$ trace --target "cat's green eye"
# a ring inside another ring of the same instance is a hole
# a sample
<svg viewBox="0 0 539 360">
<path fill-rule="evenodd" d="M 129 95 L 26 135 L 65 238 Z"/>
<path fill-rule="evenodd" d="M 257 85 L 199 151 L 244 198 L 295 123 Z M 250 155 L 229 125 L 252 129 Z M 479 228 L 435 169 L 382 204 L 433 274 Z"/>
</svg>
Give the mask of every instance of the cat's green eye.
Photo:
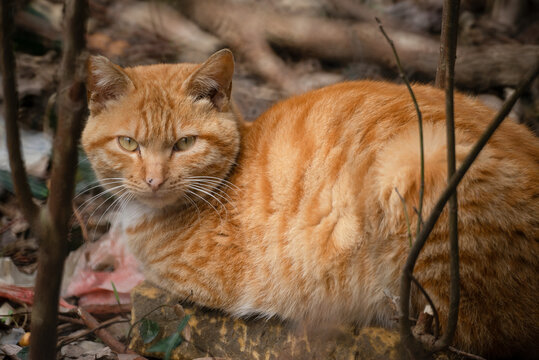
<svg viewBox="0 0 539 360">
<path fill-rule="evenodd" d="M 139 146 L 137 142 L 133 139 L 129 137 L 121 136 L 119 137 L 118 138 L 118 142 L 122 148 L 123 148 L 128 151 L 132 152 L 138 149 Z"/>
<path fill-rule="evenodd" d="M 183 151 L 187 150 L 193 146 L 196 140 L 196 136 L 185 136 L 187 137 L 183 137 L 176 142 L 173 147 L 175 151 Z"/>
</svg>

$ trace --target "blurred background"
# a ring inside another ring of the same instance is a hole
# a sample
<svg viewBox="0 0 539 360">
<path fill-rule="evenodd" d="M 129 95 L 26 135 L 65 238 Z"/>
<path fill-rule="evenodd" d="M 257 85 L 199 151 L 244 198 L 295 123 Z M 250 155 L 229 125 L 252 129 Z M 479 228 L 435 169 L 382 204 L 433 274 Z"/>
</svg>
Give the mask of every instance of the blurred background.
<svg viewBox="0 0 539 360">
<path fill-rule="evenodd" d="M 105 55 L 122 67 L 163 62 L 200 62 L 220 48 L 229 47 L 234 51 L 237 62 L 234 95 L 246 119 L 252 120 L 277 100 L 285 96 L 343 80 L 368 79 L 399 81 L 394 59 L 374 20 L 378 16 L 395 44 L 408 75 L 413 81 L 433 82 L 438 55 L 442 0 L 155 0 L 147 1 L 125 0 L 90 0 L 90 18 L 87 37 L 89 52 Z M 457 87 L 464 91 L 481 95 L 488 104 L 496 108 L 524 73 L 539 56 L 539 0 L 462 0 L 461 5 L 459 51 L 457 66 Z M 61 43 L 63 1 L 53 0 L 18 1 L 19 10 L 16 16 L 16 40 L 19 86 L 24 112 L 20 118 L 30 128 L 41 129 L 43 114 L 54 91 Z M 531 94 L 523 99 L 514 111 L 515 117 L 532 125 L 538 116 L 537 95 L 539 88 L 536 83 Z"/>
</svg>

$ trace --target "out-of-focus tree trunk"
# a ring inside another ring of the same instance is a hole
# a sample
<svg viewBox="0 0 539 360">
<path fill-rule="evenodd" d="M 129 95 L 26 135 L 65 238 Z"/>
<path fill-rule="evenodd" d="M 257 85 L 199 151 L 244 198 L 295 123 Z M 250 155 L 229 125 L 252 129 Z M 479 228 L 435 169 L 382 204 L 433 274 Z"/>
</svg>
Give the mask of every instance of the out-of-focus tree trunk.
<svg viewBox="0 0 539 360">
<path fill-rule="evenodd" d="M 67 253 L 68 223 L 72 213 L 72 201 L 77 160 L 77 146 L 86 110 L 85 71 L 85 59 L 80 55 L 85 47 L 85 31 L 88 8 L 87 0 L 67 0 L 65 6 L 65 18 L 63 36 L 63 53 L 60 71 L 60 82 L 58 92 L 58 125 L 55 138 L 50 185 L 50 194 L 47 205 L 42 211 L 39 220 L 41 242 L 38 257 L 38 266 L 35 290 L 36 301 L 32 310 L 31 343 L 30 358 L 34 360 L 43 359 L 54 359 L 56 351 L 56 330 L 59 294 L 63 272 L 63 265 Z"/>
<path fill-rule="evenodd" d="M 4 107 L 6 115 L 6 135 L 13 181 L 17 197 L 24 214 L 39 241 L 38 262 L 34 303 L 32 310 L 30 356 L 31 360 L 56 359 L 56 328 L 58 312 L 59 293 L 67 247 L 68 224 L 72 211 L 72 200 L 77 160 L 77 145 L 81 130 L 82 121 L 86 112 L 86 97 L 84 81 L 85 60 L 80 57 L 85 45 L 84 38 L 88 5 L 87 0 L 67 0 L 65 7 L 65 23 L 63 43 L 63 52 L 58 93 L 58 124 L 54 144 L 49 199 L 46 207 L 40 209 L 33 201 L 31 194 L 21 153 L 19 133 L 17 124 L 18 102 L 15 79 L 15 65 L 12 40 L 14 9 L 14 1 L 6 0 L 0 4 L 1 16 L 1 66 L 4 95 Z"/>
</svg>

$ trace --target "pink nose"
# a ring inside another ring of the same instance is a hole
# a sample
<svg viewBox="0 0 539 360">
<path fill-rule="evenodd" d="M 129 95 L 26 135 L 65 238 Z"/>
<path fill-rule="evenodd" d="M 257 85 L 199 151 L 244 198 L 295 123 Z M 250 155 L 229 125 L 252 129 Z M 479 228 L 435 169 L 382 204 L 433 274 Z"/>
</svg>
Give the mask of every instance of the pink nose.
<svg viewBox="0 0 539 360">
<path fill-rule="evenodd" d="M 150 187 L 153 191 L 157 191 L 162 184 L 163 183 L 163 179 L 159 178 L 148 178 L 147 177 L 146 182 Z"/>
</svg>

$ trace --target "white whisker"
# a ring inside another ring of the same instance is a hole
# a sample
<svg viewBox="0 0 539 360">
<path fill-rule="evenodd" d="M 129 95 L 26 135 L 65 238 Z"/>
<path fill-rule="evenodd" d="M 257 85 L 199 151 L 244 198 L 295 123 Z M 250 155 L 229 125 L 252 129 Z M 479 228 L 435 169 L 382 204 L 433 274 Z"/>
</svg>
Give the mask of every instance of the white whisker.
<svg viewBox="0 0 539 360">
<path fill-rule="evenodd" d="M 120 216 L 124 211 L 128 205 L 129 203 L 135 196 L 133 193 L 129 193 L 129 197 L 128 195 L 121 203 L 115 211 L 116 212 L 113 223 L 114 224 L 119 222 L 119 218 Z"/>
<path fill-rule="evenodd" d="M 217 186 L 216 184 L 210 183 L 201 180 L 197 181 L 192 180 L 188 183 L 194 185 L 199 186 L 207 190 L 220 197 L 228 202 L 232 202 L 232 198 L 222 189 Z"/>
<path fill-rule="evenodd" d="M 85 162 L 89 161 L 90 160 L 86 157 L 87 158 L 82 159 L 77 162 L 77 166 Z"/>
<path fill-rule="evenodd" d="M 186 191 L 195 196 L 199 198 L 206 203 L 216 212 L 219 217 L 221 222 L 222 222 L 222 218 L 218 210 L 208 201 L 203 197 L 199 195 L 193 191 L 189 190 L 191 189 L 186 189 Z"/>
<path fill-rule="evenodd" d="M 112 194 L 92 212 L 88 218 L 88 222 L 91 219 L 95 212 L 99 209 L 109 200 L 117 195 L 127 192 L 128 190 L 124 188 L 122 188 L 118 193 L 114 194 Z M 99 224 L 99 221 L 96 225 L 96 229 Z M 114 203 L 116 200 L 112 203 L 114 204 Z M 94 230 L 94 234 L 95 236 L 95 232 Z"/>
<path fill-rule="evenodd" d="M 184 195 L 187 200 L 188 200 L 190 204 L 195 206 L 197 213 L 198 221 L 200 221 L 200 211 L 195 201 L 191 199 L 187 193 L 184 194 Z"/>
<path fill-rule="evenodd" d="M 96 224 L 94 230 L 93 236 L 94 238 L 97 230 L 97 226 L 98 228 L 101 221 L 101 220 L 115 204 L 120 203 L 122 200 L 123 199 L 130 194 L 127 190 L 124 192 L 113 201 L 102 214 Z"/>
<path fill-rule="evenodd" d="M 73 199 L 75 199 L 82 195 L 83 194 L 92 190 L 100 187 L 104 187 L 104 185 L 112 185 L 116 184 L 121 183 L 123 182 L 123 178 L 122 180 L 110 180 L 106 182 L 102 182 L 98 181 L 100 183 L 94 186 L 95 182 L 91 184 L 84 189 L 76 195 Z"/>
<path fill-rule="evenodd" d="M 80 210 L 78 209 L 81 209 L 81 212 L 87 207 L 94 201 L 98 199 L 98 198 L 115 190 L 121 188 L 125 186 L 123 185 L 119 185 L 108 189 L 106 189 L 96 195 L 93 196 L 85 201 L 80 205 L 78 207 L 75 211 L 75 212 Z M 87 205 L 82 209 L 80 208 L 87 204 L 88 203 L 88 205 Z"/>
<path fill-rule="evenodd" d="M 232 188 L 238 191 L 242 190 L 236 185 L 224 179 L 216 177 L 210 176 L 191 176 L 184 179 L 187 180 L 203 180 L 220 184 L 224 184 L 222 185 L 227 187 Z"/>
<path fill-rule="evenodd" d="M 202 186 L 202 184 L 190 184 L 189 187 L 190 189 L 194 189 L 199 191 L 215 199 L 222 206 L 226 208 L 222 202 L 216 197 L 218 196 L 222 198 L 223 200 L 227 200 L 227 198 L 223 197 L 223 196 L 212 191 L 214 189 L 209 189 L 205 187 Z"/>
<path fill-rule="evenodd" d="M 238 166 L 240 165 L 235 161 L 227 159 L 221 159 L 228 162 L 233 165 Z"/>
<path fill-rule="evenodd" d="M 195 190 L 203 193 L 209 196 L 217 201 L 221 206 L 225 212 L 225 219 L 228 219 L 228 212 L 226 206 L 211 192 L 206 189 L 199 187 L 195 185 L 190 185 L 190 189 L 194 189 Z"/>
</svg>

